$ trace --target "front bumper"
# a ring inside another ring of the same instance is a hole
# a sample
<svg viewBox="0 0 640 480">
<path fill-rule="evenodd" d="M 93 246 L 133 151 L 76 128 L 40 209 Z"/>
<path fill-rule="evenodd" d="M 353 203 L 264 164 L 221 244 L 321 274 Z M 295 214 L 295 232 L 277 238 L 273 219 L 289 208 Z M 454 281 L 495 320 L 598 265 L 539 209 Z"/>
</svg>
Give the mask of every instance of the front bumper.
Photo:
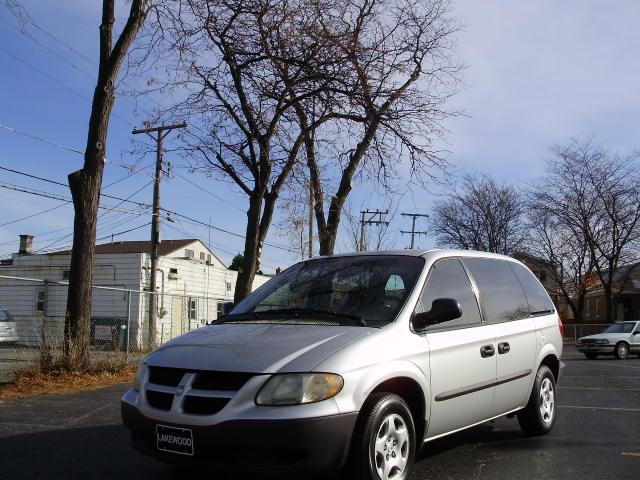
<svg viewBox="0 0 640 480">
<path fill-rule="evenodd" d="M 613 354 L 615 349 L 615 345 L 609 344 L 577 344 L 576 347 L 579 352 L 584 353 L 612 354 Z"/>
<path fill-rule="evenodd" d="M 229 420 L 210 426 L 198 426 L 173 424 L 146 418 L 134 405 L 121 401 L 121 412 L 124 425 L 130 430 L 133 448 L 169 463 L 180 464 L 196 464 L 253 470 L 262 469 L 291 472 L 333 472 L 339 470 L 345 463 L 358 413 L 351 413 L 300 419 L 264 420 Z M 194 456 L 187 456 L 160 451 L 156 447 L 156 424 L 192 429 L 193 434 Z"/>
</svg>

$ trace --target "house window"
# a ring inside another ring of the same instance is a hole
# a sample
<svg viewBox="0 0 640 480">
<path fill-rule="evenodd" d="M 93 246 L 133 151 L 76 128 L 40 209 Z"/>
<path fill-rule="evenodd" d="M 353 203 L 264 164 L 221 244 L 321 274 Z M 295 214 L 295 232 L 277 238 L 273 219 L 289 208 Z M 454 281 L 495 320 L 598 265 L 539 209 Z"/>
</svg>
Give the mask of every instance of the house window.
<svg viewBox="0 0 640 480">
<path fill-rule="evenodd" d="M 231 284 L 230 282 L 226 282 L 226 289 L 227 291 L 231 291 Z"/>
<path fill-rule="evenodd" d="M 69 280 L 70 276 L 70 271 L 68 270 L 64 270 L 62 273 L 62 280 L 65 281 Z"/>
<path fill-rule="evenodd" d="M 201 261 L 204 261 L 205 259 L 205 254 L 204 252 L 200 252 L 199 257 Z"/>
<path fill-rule="evenodd" d="M 222 307 L 224 304 L 224 302 L 217 302 L 216 310 L 217 312 L 217 317 L 220 317 L 222 314 Z"/>
<path fill-rule="evenodd" d="M 586 303 L 586 316 L 589 317 L 590 315 L 590 306 L 591 302 L 589 298 L 586 298 L 585 305 Z"/>
<path fill-rule="evenodd" d="M 597 319 L 599 316 L 599 304 L 600 298 L 595 298 L 594 301 L 594 315 Z"/>
<path fill-rule="evenodd" d="M 189 259 L 193 259 L 195 255 L 195 251 L 191 249 L 185 249 L 185 257 Z"/>
<path fill-rule="evenodd" d="M 188 297 L 188 318 L 191 322 L 191 320 L 196 320 L 197 314 L 197 299 L 192 297 Z"/>
<path fill-rule="evenodd" d="M 40 313 L 44 313 L 45 309 L 45 291 L 46 290 L 42 289 L 36 291 L 35 310 Z"/>
<path fill-rule="evenodd" d="M 212 260 L 211 255 L 212 254 L 207 254 L 207 260 L 206 260 L 209 265 L 213 262 L 210 261 Z"/>
<path fill-rule="evenodd" d="M 178 273 L 178 272 L 177 268 L 170 268 L 169 271 L 170 274 L 174 274 L 177 275 Z"/>
</svg>

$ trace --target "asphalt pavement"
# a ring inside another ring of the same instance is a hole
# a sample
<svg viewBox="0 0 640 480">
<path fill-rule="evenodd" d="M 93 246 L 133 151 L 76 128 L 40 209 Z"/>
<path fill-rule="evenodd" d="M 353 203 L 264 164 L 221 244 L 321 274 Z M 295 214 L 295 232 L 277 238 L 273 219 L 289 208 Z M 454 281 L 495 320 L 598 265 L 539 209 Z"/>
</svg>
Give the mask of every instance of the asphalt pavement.
<svg viewBox="0 0 640 480">
<path fill-rule="evenodd" d="M 589 362 L 570 347 L 565 350 L 564 361 L 566 366 L 559 385 L 557 419 L 552 433 L 543 437 L 527 438 L 520 432 L 516 419 L 503 418 L 427 444 L 419 456 L 412 480 L 465 479 L 640 479 L 640 360 L 636 358 L 620 361 L 604 358 Z M 119 399 L 128 386 L 118 385 L 98 390 L 65 395 L 47 395 L 0 403 L 0 479 L 53 478 L 84 478 L 151 479 L 158 480 L 184 478 L 184 472 L 141 455 L 129 447 L 128 434 L 120 422 Z M 210 472 L 206 478 L 239 478 L 218 472 Z"/>
</svg>

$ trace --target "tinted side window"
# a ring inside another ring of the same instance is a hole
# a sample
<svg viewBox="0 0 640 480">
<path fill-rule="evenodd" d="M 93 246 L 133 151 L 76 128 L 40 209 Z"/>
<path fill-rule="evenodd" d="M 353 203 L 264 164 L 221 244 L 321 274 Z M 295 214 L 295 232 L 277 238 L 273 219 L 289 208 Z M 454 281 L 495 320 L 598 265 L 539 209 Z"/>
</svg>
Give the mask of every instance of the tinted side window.
<svg viewBox="0 0 640 480">
<path fill-rule="evenodd" d="M 545 289 L 529 269 L 520 264 L 510 262 L 512 267 L 516 274 L 524 290 L 529 306 L 531 315 L 539 315 L 551 313 L 555 310 L 553 303 Z"/>
<path fill-rule="evenodd" d="M 510 265 L 511 262 L 484 258 L 466 258 L 464 261 L 476 282 L 480 292 L 480 300 L 485 323 L 497 323 L 518 320 L 529 316 L 529 309 L 526 298 L 519 281 Z"/>
<path fill-rule="evenodd" d="M 430 311 L 433 300 L 441 298 L 452 298 L 458 301 L 462 308 L 462 317 L 442 324 L 436 327 L 429 328 L 432 330 L 435 328 L 446 328 L 454 326 L 477 324 L 481 322 L 480 314 L 476 298 L 465 270 L 458 259 L 446 259 L 436 262 L 430 273 L 424 290 L 422 294 L 421 300 L 423 311 Z"/>
</svg>

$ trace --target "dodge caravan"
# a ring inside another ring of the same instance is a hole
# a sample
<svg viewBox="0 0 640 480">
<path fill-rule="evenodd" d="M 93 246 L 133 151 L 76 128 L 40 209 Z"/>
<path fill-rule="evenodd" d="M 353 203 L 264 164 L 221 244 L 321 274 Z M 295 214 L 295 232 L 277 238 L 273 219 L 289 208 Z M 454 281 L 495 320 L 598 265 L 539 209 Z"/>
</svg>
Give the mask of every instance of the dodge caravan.
<svg viewBox="0 0 640 480">
<path fill-rule="evenodd" d="M 529 269 L 513 258 L 480 252 L 432 250 L 365 253 L 309 259 L 285 270 L 231 309 L 228 304 L 218 320 L 162 345 L 140 364 L 134 387 L 122 397 L 122 417 L 136 449 L 168 462 L 295 472 L 348 471 L 348 478 L 384 480 L 409 478 L 415 456 L 424 443 L 501 416 L 515 414 L 523 431 L 534 436 L 548 433 L 554 426 L 562 341 L 560 321 L 549 295 Z"/>
</svg>

